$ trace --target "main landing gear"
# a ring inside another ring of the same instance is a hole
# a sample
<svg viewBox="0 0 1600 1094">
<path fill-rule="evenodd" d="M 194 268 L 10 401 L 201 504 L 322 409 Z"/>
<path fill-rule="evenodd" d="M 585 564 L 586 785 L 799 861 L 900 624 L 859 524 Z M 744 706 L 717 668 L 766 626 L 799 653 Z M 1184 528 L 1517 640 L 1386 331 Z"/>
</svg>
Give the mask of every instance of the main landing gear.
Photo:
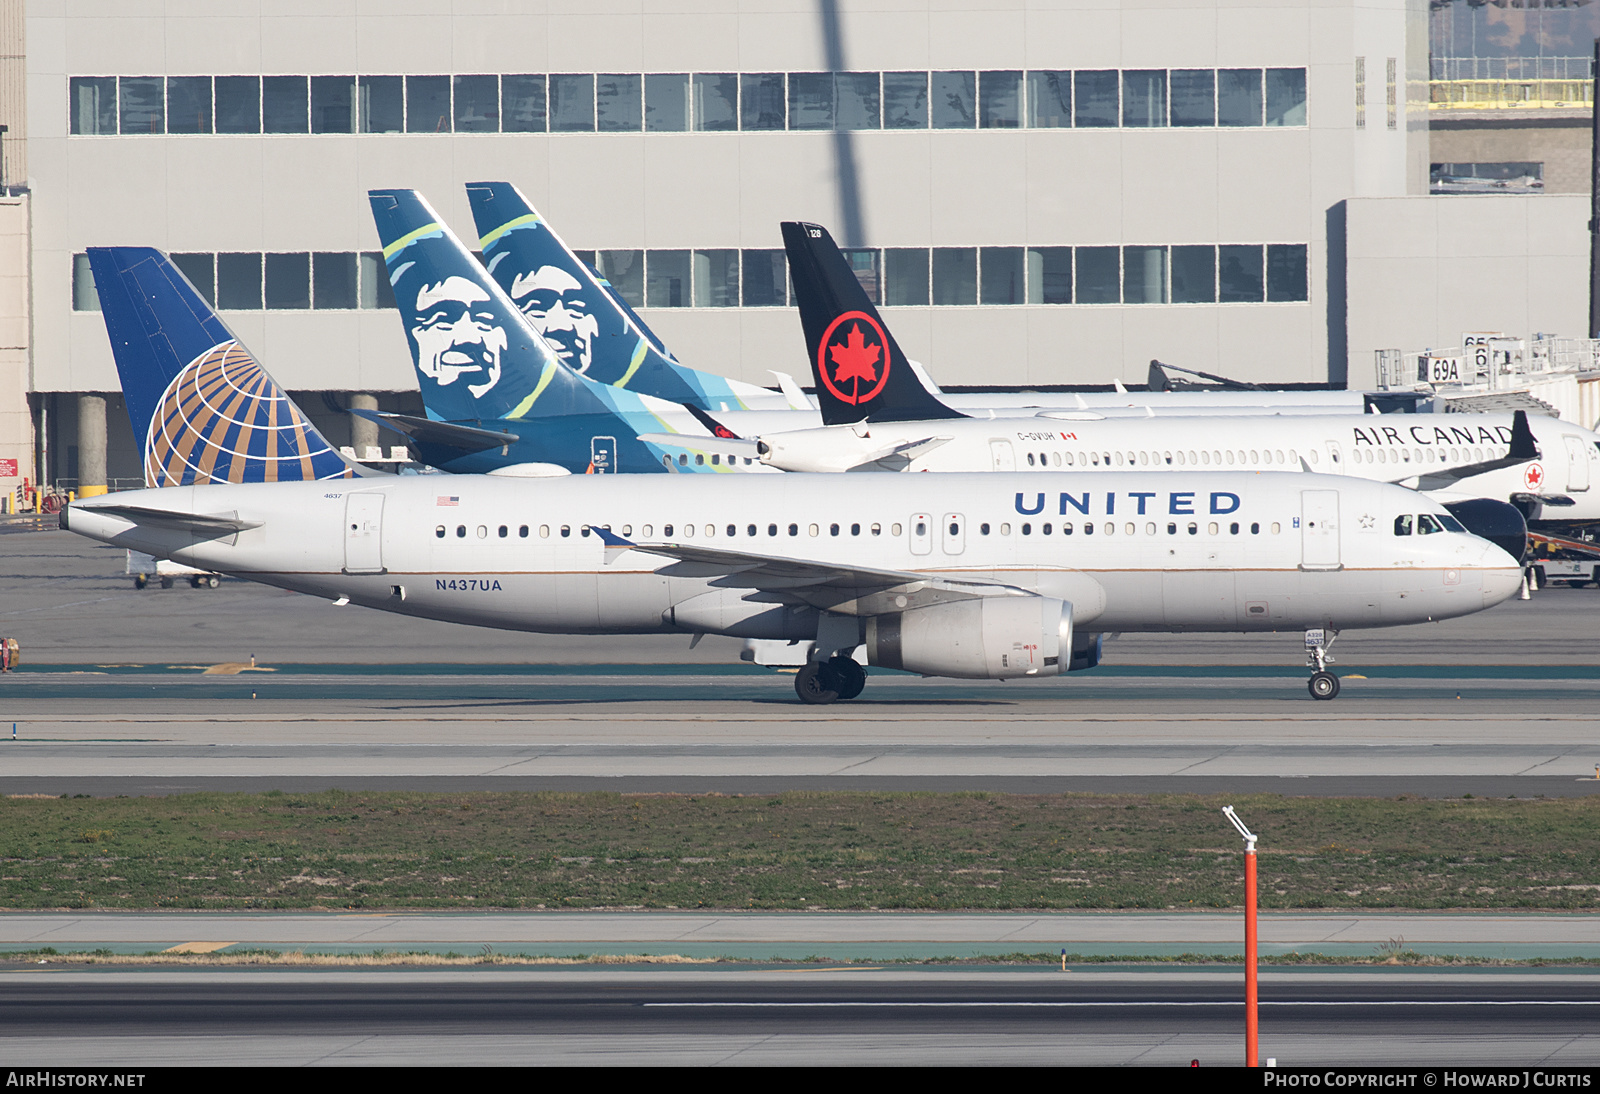
<svg viewBox="0 0 1600 1094">
<path fill-rule="evenodd" d="M 795 680 L 795 689 L 801 701 L 808 704 L 830 704 L 837 701 L 847 701 L 857 698 L 864 688 L 867 676 L 865 668 L 849 656 L 835 656 L 824 662 L 808 662 L 798 670 Z"/>
<path fill-rule="evenodd" d="M 1327 670 L 1326 666 L 1335 660 L 1326 652 L 1338 635 L 1336 631 L 1330 634 L 1319 628 L 1305 631 L 1305 644 L 1307 652 L 1307 667 L 1314 670 L 1308 681 L 1308 690 L 1313 698 L 1319 700 L 1331 700 L 1339 694 L 1340 682 L 1337 676 Z"/>
</svg>

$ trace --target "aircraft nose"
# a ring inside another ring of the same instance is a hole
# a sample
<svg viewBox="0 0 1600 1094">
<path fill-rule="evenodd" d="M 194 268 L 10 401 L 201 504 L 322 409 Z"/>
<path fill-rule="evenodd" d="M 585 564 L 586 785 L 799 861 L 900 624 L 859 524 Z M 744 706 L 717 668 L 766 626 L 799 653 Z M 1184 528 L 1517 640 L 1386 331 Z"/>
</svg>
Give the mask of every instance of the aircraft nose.
<svg viewBox="0 0 1600 1094">
<path fill-rule="evenodd" d="M 1484 553 L 1482 576 L 1482 585 L 1485 608 L 1494 606 L 1518 594 L 1521 590 L 1523 575 L 1521 565 L 1501 548 L 1489 544 Z"/>
</svg>

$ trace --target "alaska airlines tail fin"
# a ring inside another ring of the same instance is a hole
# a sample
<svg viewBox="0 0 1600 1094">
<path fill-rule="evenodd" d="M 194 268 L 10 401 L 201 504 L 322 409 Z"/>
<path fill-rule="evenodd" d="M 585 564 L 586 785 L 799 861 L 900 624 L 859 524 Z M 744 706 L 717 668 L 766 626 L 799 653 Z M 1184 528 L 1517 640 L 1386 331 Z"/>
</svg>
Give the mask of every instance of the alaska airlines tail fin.
<svg viewBox="0 0 1600 1094">
<path fill-rule="evenodd" d="M 134 433 L 141 443 L 146 486 L 153 487 L 221 483 L 322 480 L 353 477 L 357 472 L 343 459 L 228 329 L 186 277 L 158 250 L 139 247 L 89 248 L 87 252 Z"/>
<path fill-rule="evenodd" d="M 823 420 L 826 425 L 871 421 L 908 421 L 965 417 L 937 400 L 921 383 L 826 229 L 814 224 L 783 222 L 782 229 L 796 299 L 807 344 Z"/>
<path fill-rule="evenodd" d="M 583 413 L 617 413 L 642 396 L 589 381 L 566 367 L 555 350 L 529 326 L 512 300 L 415 190 L 374 190 L 369 198 L 428 416 L 443 421 L 514 419 Z"/>
<path fill-rule="evenodd" d="M 787 399 L 766 389 L 687 368 L 672 357 L 611 285 L 580 260 L 512 184 L 503 182 L 468 183 L 467 190 L 485 263 L 495 280 L 568 367 L 586 378 L 702 409 L 721 410 L 754 407 L 786 408 Z"/>
</svg>

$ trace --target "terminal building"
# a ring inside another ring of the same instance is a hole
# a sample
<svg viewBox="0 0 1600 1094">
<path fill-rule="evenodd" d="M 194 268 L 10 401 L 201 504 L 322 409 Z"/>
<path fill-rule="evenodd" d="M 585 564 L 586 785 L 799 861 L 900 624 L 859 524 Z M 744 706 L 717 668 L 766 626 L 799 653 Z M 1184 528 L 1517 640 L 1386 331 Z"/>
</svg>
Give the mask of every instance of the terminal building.
<svg viewBox="0 0 1600 1094">
<path fill-rule="evenodd" d="M 564 3 L 488 4 L 118 0 L 0 0 L 0 491 L 24 478 L 90 491 L 138 484 L 139 462 L 84 252 L 97 244 L 151 245 L 169 252 L 232 328 L 336 443 L 392 444 L 343 412 L 352 405 L 418 412 L 415 380 L 366 201 L 369 188 L 415 187 L 471 242 L 466 182 L 509 180 L 627 297 L 684 364 L 765 385 L 776 368 L 810 382 L 798 320 L 789 302 L 778 223 L 799 218 L 828 225 L 907 350 L 943 385 L 1031 387 L 1143 382 L 1151 359 L 1259 383 L 1371 386 L 1374 349 L 1454 344 L 1463 330 L 1582 332 L 1587 312 L 1587 192 L 1430 195 L 1428 0 L 1037 0 L 1025 5 L 813 0 L 788 6 Z"/>
</svg>

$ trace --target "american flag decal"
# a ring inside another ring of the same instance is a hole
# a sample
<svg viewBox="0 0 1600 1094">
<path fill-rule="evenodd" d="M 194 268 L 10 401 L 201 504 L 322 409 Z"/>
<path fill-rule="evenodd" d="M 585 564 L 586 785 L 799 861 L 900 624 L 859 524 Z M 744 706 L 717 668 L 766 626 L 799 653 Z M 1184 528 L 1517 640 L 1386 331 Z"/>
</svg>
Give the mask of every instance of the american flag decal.
<svg viewBox="0 0 1600 1094">
<path fill-rule="evenodd" d="M 459 496 L 437 496 L 437 506 L 450 507 L 459 505 Z"/>
</svg>

